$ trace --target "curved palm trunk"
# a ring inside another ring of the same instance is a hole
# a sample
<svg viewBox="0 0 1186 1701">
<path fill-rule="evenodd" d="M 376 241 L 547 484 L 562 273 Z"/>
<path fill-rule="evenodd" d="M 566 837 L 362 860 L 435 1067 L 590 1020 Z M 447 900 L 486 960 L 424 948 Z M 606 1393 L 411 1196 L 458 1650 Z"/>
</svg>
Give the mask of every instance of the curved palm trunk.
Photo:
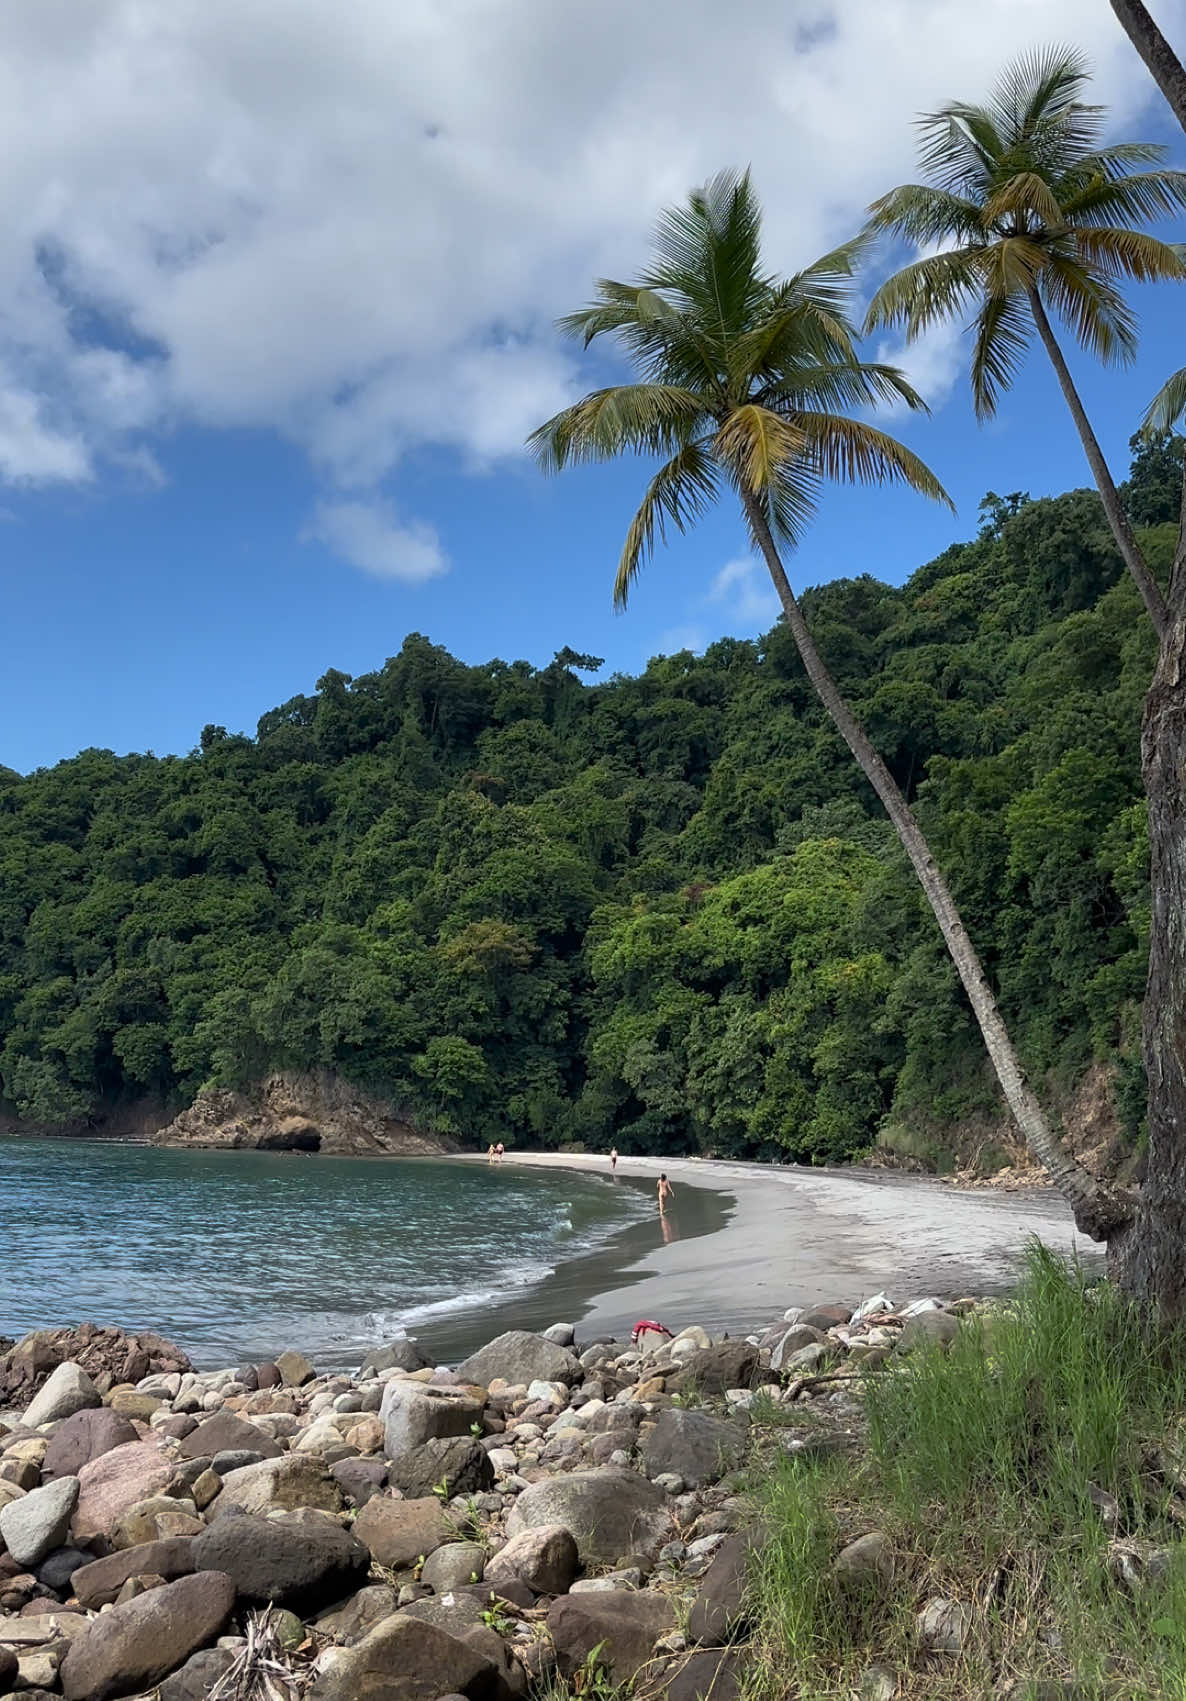
<svg viewBox="0 0 1186 1701">
<path fill-rule="evenodd" d="M 926 841 L 902 793 L 829 674 L 815 646 L 785 572 L 764 514 L 751 493 L 742 489 L 742 499 L 753 534 L 763 554 L 806 671 L 823 704 L 885 808 L 928 899 L 975 1014 L 1001 1088 L 1027 1144 L 1069 1202 L 1080 1230 L 1095 1240 L 1105 1240 L 1129 1219 L 1130 1211 L 1074 1159 L 1051 1128 L 1025 1076 L 971 940 Z"/>
<path fill-rule="evenodd" d="M 1112 9 L 1182 126 L 1186 131 L 1186 71 L 1158 26 L 1140 0 L 1111 0 Z"/>
<path fill-rule="evenodd" d="M 1136 1218 L 1109 1247 L 1109 1273 L 1133 1296 L 1156 1308 L 1164 1321 L 1180 1321 L 1186 1314 L 1186 1041 L 1186 928 L 1186 765 L 1181 758 L 1186 746 L 1186 471 L 1184 467 L 1178 540 L 1169 585 L 1170 623 L 1161 643 L 1153 679 L 1145 704 L 1141 740 L 1142 768 L 1148 803 L 1152 903 L 1149 967 L 1142 1023 L 1143 1054 L 1149 1088 L 1147 1164 Z"/>
<path fill-rule="evenodd" d="M 1118 549 L 1141 594 L 1159 637 L 1164 635 L 1168 622 L 1168 611 L 1164 596 L 1148 568 L 1131 528 L 1112 477 L 1038 293 L 1032 289 L 1028 293 L 1029 304 L 1038 331 L 1055 371 L 1066 401 L 1076 425 Z"/>
</svg>

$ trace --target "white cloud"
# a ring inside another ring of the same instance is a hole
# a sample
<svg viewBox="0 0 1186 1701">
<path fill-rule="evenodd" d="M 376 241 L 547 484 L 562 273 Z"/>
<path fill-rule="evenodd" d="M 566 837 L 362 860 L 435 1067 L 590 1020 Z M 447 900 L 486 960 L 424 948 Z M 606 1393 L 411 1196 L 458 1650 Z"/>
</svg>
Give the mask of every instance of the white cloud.
<svg viewBox="0 0 1186 1701">
<path fill-rule="evenodd" d="M 373 523 L 372 541 L 351 551 L 425 577 L 440 546 L 374 507 L 374 491 L 409 449 L 430 443 L 479 468 L 517 451 L 528 428 L 575 393 L 583 363 L 554 339 L 552 316 L 585 299 L 594 275 L 628 273 L 641 262 L 656 209 L 725 164 L 755 161 L 772 267 L 791 269 L 851 232 L 872 196 L 914 172 L 911 114 L 949 94 L 980 94 L 1004 59 L 1033 41 L 1073 40 L 1096 57 L 1098 94 L 1126 122 L 1155 92 L 1107 8 L 1070 0 L 982 0 L 974 30 L 953 0 L 879 0 L 877 5 L 771 0 L 725 9 L 714 0 L 605 0 L 591 14 L 532 0 L 270 0 L 17 0 L 7 9 L 0 77 L 0 218 L 0 480 L 79 482 L 110 459 L 145 452 L 179 424 L 271 430 L 296 444 L 337 493 L 358 492 Z M 911 351 L 912 370 L 934 401 L 953 377 L 956 343 Z"/>
<path fill-rule="evenodd" d="M 434 528 L 420 521 L 401 525 L 386 503 L 351 500 L 320 503 L 305 536 L 321 543 L 341 558 L 377 578 L 417 584 L 447 572 L 448 562 Z"/>
<path fill-rule="evenodd" d="M 660 633 L 656 646 L 648 646 L 658 654 L 673 655 L 685 650 L 690 650 L 697 653 L 702 652 L 710 640 L 709 635 L 703 627 L 690 623 L 671 627 Z"/>
<path fill-rule="evenodd" d="M 733 626 L 763 630 L 773 623 L 780 611 L 780 603 L 764 565 L 751 556 L 729 561 L 714 577 L 707 598 L 708 603 L 723 605 L 724 615 Z"/>
<path fill-rule="evenodd" d="M 49 420 L 45 401 L 20 385 L 0 379 L 0 478 L 14 486 L 86 481 L 92 474 L 91 460 L 85 443 L 71 431 L 59 429 Z"/>
</svg>

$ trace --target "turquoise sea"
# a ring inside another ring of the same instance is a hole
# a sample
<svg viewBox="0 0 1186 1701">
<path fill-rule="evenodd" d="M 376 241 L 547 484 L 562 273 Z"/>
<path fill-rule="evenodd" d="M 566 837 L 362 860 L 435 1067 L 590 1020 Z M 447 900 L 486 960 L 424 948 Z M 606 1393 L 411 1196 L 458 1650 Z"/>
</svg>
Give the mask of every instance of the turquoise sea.
<svg viewBox="0 0 1186 1701">
<path fill-rule="evenodd" d="M 608 1177 L 431 1160 L 369 1160 L 242 1152 L 192 1152 L 104 1142 L 0 1138 L 0 1336 L 89 1320 L 134 1329 L 153 1328 L 177 1341 L 202 1368 L 264 1359 L 295 1346 L 324 1368 L 357 1364 L 369 1346 L 405 1332 L 439 1339 L 454 1351 L 488 1337 L 482 1318 L 503 1315 L 521 1299 L 544 1316 L 549 1278 L 559 1267 L 607 1249 L 627 1229 L 653 1216 L 651 1194 Z"/>
</svg>

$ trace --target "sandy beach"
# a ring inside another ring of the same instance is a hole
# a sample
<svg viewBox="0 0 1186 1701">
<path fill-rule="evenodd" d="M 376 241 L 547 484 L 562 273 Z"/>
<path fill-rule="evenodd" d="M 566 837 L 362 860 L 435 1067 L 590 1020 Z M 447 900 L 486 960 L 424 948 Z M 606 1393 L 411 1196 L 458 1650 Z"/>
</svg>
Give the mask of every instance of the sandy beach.
<svg viewBox="0 0 1186 1701">
<path fill-rule="evenodd" d="M 693 1321 L 715 1329 L 742 1329 L 763 1323 L 791 1305 L 836 1300 L 855 1302 L 883 1289 L 896 1299 L 1001 1291 L 1012 1284 L 1020 1256 L 1033 1236 L 1062 1253 L 1079 1255 L 1088 1265 L 1102 1261 L 1101 1250 L 1076 1232 L 1069 1212 L 1053 1189 L 1015 1193 L 958 1189 L 935 1179 L 877 1171 L 813 1169 L 691 1159 L 622 1158 L 617 1175 L 627 1184 L 652 1186 L 664 1170 L 676 1190 L 665 1237 L 656 1212 L 652 1245 L 614 1272 L 600 1264 L 600 1289 L 580 1297 L 565 1284 L 563 1270 L 540 1297 L 573 1306 L 581 1297 L 582 1334 L 622 1334 L 640 1317 L 656 1318 L 675 1330 Z M 692 1216 L 687 1191 L 713 1190 L 725 1207 L 720 1227 L 680 1238 L 681 1211 Z M 510 1164 L 610 1173 L 606 1157 L 514 1152 L 503 1161 Z"/>
</svg>

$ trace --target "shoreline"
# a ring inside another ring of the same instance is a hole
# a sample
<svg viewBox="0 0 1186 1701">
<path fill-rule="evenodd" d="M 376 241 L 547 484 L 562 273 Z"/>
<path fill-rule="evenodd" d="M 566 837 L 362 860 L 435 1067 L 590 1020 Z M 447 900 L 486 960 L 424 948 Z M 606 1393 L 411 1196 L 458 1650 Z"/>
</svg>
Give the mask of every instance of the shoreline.
<svg viewBox="0 0 1186 1701">
<path fill-rule="evenodd" d="M 954 1187 L 944 1180 L 886 1171 L 819 1169 L 693 1158 L 626 1157 L 619 1160 L 617 1179 L 652 1189 L 662 1170 L 676 1189 L 669 1215 L 674 1238 L 640 1250 L 584 1298 L 583 1310 L 562 1320 L 580 1324 L 584 1337 L 627 1334 L 640 1317 L 656 1318 L 676 1331 L 693 1320 L 711 1331 L 752 1329 L 792 1305 L 816 1305 L 842 1298 L 853 1305 L 883 1290 L 896 1300 L 998 1293 L 1012 1287 L 1028 1241 L 1036 1237 L 1063 1255 L 1077 1257 L 1088 1270 L 1103 1266 L 1103 1252 L 1076 1231 L 1069 1211 L 1052 1187 L 1006 1193 Z M 610 1176 L 605 1155 L 511 1151 L 503 1164 Z M 697 1209 L 683 1196 L 690 1190 L 729 1198 L 717 1228 L 684 1234 L 679 1218 Z M 460 1153 L 451 1162 L 487 1161 Z M 546 1281 L 536 1297 L 543 1300 L 554 1284 Z"/>
</svg>

